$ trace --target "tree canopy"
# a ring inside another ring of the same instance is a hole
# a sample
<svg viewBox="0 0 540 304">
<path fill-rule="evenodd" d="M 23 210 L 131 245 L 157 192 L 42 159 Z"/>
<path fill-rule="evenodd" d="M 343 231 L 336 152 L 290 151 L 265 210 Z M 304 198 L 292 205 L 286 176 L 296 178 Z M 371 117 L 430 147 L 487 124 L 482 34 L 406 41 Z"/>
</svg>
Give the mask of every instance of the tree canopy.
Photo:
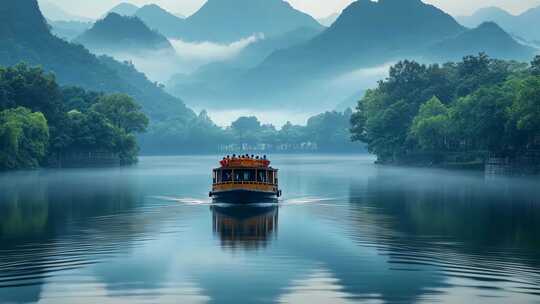
<svg viewBox="0 0 540 304">
<path fill-rule="evenodd" d="M 0 161 L 0 169 L 11 169 L 35 167 L 50 164 L 67 154 L 81 152 L 106 152 L 118 155 L 122 163 L 128 164 L 136 161 L 138 147 L 134 134 L 144 132 L 148 125 L 148 119 L 141 111 L 141 107 L 129 96 L 120 94 L 106 95 L 74 87 L 59 88 L 53 75 L 47 74 L 40 68 L 29 67 L 23 63 L 13 67 L 0 68 L 0 108 L 2 118 L 0 123 L 2 146 Z"/>
<path fill-rule="evenodd" d="M 483 54 L 476 56 L 467 56 L 460 62 L 441 65 L 424 65 L 411 61 L 403 61 L 390 68 L 389 78 L 379 82 L 378 88 L 369 91 L 359 103 L 356 111 L 351 118 L 351 130 L 353 140 L 366 142 L 370 151 L 376 154 L 381 162 L 405 162 L 419 154 L 431 153 L 434 155 L 478 152 L 511 155 L 523 154 L 531 147 L 532 139 L 540 134 L 540 76 L 535 73 L 538 62 L 538 57 L 529 65 L 492 59 Z"/>
</svg>

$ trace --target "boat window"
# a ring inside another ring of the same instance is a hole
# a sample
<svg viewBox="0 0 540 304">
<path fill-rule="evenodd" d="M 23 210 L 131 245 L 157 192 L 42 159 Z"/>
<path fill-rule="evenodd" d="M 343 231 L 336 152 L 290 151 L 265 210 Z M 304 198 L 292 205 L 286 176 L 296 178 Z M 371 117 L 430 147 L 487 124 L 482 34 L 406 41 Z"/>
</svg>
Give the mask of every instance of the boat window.
<svg viewBox="0 0 540 304">
<path fill-rule="evenodd" d="M 267 178 L 266 177 L 267 175 L 266 170 L 259 170 L 257 176 L 257 181 L 262 183 L 266 183 Z"/>
<path fill-rule="evenodd" d="M 221 182 L 231 182 L 232 180 L 232 170 L 222 170 L 221 173 Z"/>
<path fill-rule="evenodd" d="M 246 182 L 251 182 L 255 181 L 255 170 L 235 170 L 235 181 Z"/>
</svg>

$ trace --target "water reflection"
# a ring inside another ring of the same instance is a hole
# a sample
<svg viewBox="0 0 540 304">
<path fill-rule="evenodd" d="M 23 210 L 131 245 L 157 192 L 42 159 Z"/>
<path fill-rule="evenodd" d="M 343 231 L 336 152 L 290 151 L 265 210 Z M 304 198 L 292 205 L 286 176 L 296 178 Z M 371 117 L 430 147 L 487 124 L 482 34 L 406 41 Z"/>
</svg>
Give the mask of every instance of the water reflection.
<svg viewBox="0 0 540 304">
<path fill-rule="evenodd" d="M 435 277 L 443 279 L 439 284 L 429 284 L 423 287 L 419 299 L 440 300 L 444 302 L 454 289 L 473 289 L 475 296 L 488 297 L 513 298 L 515 302 L 531 301 L 526 296 L 539 296 L 540 276 L 540 254 L 539 250 L 540 211 L 538 207 L 540 192 L 536 181 L 515 179 L 495 180 L 486 180 L 473 174 L 443 173 L 436 171 L 416 172 L 410 171 L 405 174 L 400 170 L 382 170 L 363 183 L 352 184 L 350 194 L 351 209 L 347 219 L 350 224 L 350 233 L 355 236 L 355 242 L 362 245 L 375 246 L 380 254 L 387 257 L 391 269 L 419 271 L 418 278 L 430 268 Z"/>
<path fill-rule="evenodd" d="M 353 158 L 297 157 L 293 162 L 289 156 L 279 160 L 286 197 L 280 204 L 262 204 L 251 206 L 212 205 L 204 199 L 210 182 L 207 169 L 213 166 L 215 158 L 164 158 L 145 160 L 139 166 L 124 170 L 46 171 L 0 175 L 0 303 L 286 303 L 494 303 L 536 303 L 540 298 L 540 189 L 538 179 L 485 179 L 481 174 L 432 170 L 400 169 L 373 166 L 372 161 Z"/>
<path fill-rule="evenodd" d="M 101 258 L 129 248 L 135 231 L 133 226 L 126 225 L 126 217 L 106 217 L 111 211 L 128 213 L 136 204 L 135 194 L 129 182 L 119 182 L 113 173 L 107 178 L 94 179 L 88 176 L 81 179 L 76 170 L 66 174 L 39 171 L 18 173 L 0 178 L 0 302 L 30 303 L 39 301 L 44 281 L 59 273 L 83 268 L 98 262 Z"/>
<path fill-rule="evenodd" d="M 277 237 L 278 219 L 278 208 L 277 204 L 266 204 L 264 205 L 241 206 L 229 205 L 214 205 L 211 207 L 212 215 L 212 225 L 214 234 L 219 236 L 222 248 L 231 248 L 256 249 L 267 246 L 272 239 Z"/>
</svg>

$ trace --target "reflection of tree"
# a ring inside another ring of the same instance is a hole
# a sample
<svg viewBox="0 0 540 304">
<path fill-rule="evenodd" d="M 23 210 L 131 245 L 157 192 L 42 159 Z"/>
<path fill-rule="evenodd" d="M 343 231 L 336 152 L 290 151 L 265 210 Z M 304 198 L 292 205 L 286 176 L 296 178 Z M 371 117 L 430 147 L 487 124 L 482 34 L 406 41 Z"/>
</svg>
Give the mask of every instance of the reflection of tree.
<svg viewBox="0 0 540 304">
<path fill-rule="evenodd" d="M 27 192 L 22 192 L 15 188 L 6 189 L 0 196 L 0 201 L 3 201 L 0 205 L 0 238 L 7 239 L 19 238 L 25 236 L 39 235 L 43 233 L 48 220 L 48 204 L 40 203 L 46 199 L 45 194 L 41 185 L 35 184 L 25 186 L 32 186 L 34 190 Z"/>
<path fill-rule="evenodd" d="M 135 224 L 136 218 L 131 216 L 114 216 L 120 213 L 126 213 L 135 207 L 136 199 L 128 177 L 114 174 L 96 177 L 91 171 L 84 174 L 78 171 L 48 172 L 26 172 L 0 176 L 0 299 L 21 303 L 38 301 L 44 279 L 65 270 L 82 267 L 94 262 L 99 255 L 105 255 L 129 249 L 134 236 L 143 226 Z"/>
<path fill-rule="evenodd" d="M 278 222 L 278 206 L 264 207 L 250 207 L 246 206 L 232 207 L 226 207 L 212 206 L 213 220 L 213 230 L 219 237 L 223 247 L 232 248 L 241 247 L 247 249 L 255 249 L 268 244 L 270 238 L 277 232 Z"/>
<path fill-rule="evenodd" d="M 422 267 L 430 267 L 447 277 L 467 278 L 484 284 L 487 275 L 498 278 L 503 283 L 521 282 L 538 283 L 539 278 L 534 273 L 538 267 L 539 253 L 540 211 L 537 206 L 540 190 L 534 183 L 516 180 L 486 181 L 479 177 L 447 173 L 443 174 L 426 172 L 412 176 L 395 171 L 383 171 L 363 185 L 352 186 L 350 197 L 352 229 L 355 234 L 362 235 L 361 243 L 373 243 L 381 253 L 388 256 L 393 267 L 418 269 Z M 525 288 L 521 292 L 533 292 Z"/>
</svg>

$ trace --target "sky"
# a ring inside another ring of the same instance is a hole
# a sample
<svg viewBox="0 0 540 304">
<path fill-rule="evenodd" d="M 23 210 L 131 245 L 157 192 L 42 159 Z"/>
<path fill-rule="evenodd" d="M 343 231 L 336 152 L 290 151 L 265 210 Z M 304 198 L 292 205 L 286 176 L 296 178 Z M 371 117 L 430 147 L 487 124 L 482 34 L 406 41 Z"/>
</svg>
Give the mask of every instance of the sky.
<svg viewBox="0 0 540 304">
<path fill-rule="evenodd" d="M 516 14 L 520 13 L 529 8 L 540 5 L 540 0 L 424 0 L 424 2 L 433 4 L 449 13 L 453 15 L 467 15 L 480 8 L 488 6 L 498 6 Z M 63 0 L 47 0 L 50 2 L 59 5 L 67 11 L 82 16 L 95 18 L 103 15 L 108 9 L 123 1 L 121 0 L 99 0 L 85 1 Z M 334 13 L 339 12 L 354 0 L 288 0 L 292 5 L 298 9 L 310 14 L 316 18 L 325 17 Z M 129 2 L 138 5 L 142 5 L 150 3 L 155 3 L 169 10 L 174 13 L 179 13 L 188 16 L 194 12 L 204 4 L 205 0 L 126 0 Z"/>
</svg>

